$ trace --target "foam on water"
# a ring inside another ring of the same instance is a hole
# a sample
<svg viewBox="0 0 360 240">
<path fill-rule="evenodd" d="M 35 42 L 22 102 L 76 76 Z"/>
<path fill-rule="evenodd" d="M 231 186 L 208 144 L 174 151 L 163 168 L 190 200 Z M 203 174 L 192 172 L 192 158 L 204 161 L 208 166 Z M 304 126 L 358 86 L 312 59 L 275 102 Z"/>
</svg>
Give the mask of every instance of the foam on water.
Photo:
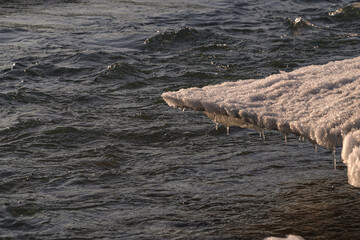
<svg viewBox="0 0 360 240">
<path fill-rule="evenodd" d="M 278 130 L 284 134 L 292 133 L 307 139 L 313 143 L 320 145 L 332 150 L 341 145 L 344 137 L 350 132 L 360 128 L 360 57 L 329 63 L 321 66 L 314 65 L 298 69 L 292 72 L 284 72 L 262 79 L 242 80 L 235 82 L 228 82 L 217 85 L 195 88 L 184 89 L 174 92 L 166 92 L 161 95 L 169 106 L 181 108 L 190 108 L 196 111 L 203 111 L 214 121 L 227 127 L 234 126 L 253 128 L 257 130 L 262 129 Z"/>
</svg>

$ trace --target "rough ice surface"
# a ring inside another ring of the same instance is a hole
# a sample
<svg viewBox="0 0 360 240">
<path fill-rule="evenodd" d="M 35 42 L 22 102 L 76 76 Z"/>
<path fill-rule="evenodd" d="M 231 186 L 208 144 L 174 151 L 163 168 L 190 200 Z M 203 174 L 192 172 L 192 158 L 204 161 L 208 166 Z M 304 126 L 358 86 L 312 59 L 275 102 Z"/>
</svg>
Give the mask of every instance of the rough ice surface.
<svg viewBox="0 0 360 240">
<path fill-rule="evenodd" d="M 360 130 L 358 130 L 348 134 L 344 139 L 343 144 L 342 151 L 341 155 L 344 162 L 347 166 L 348 180 L 349 184 L 356 187 L 360 187 Z"/>
<path fill-rule="evenodd" d="M 314 65 L 300 68 L 291 72 L 283 72 L 261 79 L 242 80 L 235 82 L 226 82 L 221 84 L 208 86 L 201 88 L 190 88 L 172 92 L 166 92 L 161 95 L 168 105 L 182 109 L 190 108 L 196 111 L 204 111 L 214 122 L 227 126 L 237 126 L 256 129 L 261 132 L 261 129 L 278 130 L 285 135 L 292 133 L 324 147 L 333 150 L 337 146 L 341 146 L 343 139 L 347 134 L 360 128 L 360 57 L 332 62 L 323 65 Z M 359 148 L 353 148 L 350 152 L 343 153 L 343 160 L 350 166 L 349 162 L 360 156 Z M 359 173 L 351 182 L 360 182 Z"/>
<path fill-rule="evenodd" d="M 286 238 L 270 237 L 265 238 L 264 240 L 303 240 L 305 239 L 301 237 L 296 235 L 287 235 L 287 237 Z"/>
<path fill-rule="evenodd" d="M 196 111 L 204 111 L 213 120 L 226 126 L 241 126 L 275 130 L 278 130 L 285 134 L 292 133 L 306 138 L 313 142 L 330 149 L 341 144 L 344 136 L 354 129 L 360 129 L 360 57 L 329 63 L 325 65 L 304 67 L 288 73 L 284 72 L 258 80 L 243 80 L 198 88 L 181 89 L 175 92 L 166 92 L 161 95 L 170 106 L 181 108 L 190 108 Z"/>
</svg>

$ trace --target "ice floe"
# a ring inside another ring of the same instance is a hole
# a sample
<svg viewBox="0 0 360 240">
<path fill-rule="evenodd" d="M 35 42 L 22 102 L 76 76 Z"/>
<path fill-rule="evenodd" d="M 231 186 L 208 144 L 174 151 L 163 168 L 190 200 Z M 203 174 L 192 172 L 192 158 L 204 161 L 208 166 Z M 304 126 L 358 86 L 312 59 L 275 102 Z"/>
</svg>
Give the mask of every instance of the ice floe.
<svg viewBox="0 0 360 240">
<path fill-rule="evenodd" d="M 307 139 L 314 144 L 317 144 L 332 150 L 337 146 L 341 146 L 346 135 L 360 128 L 360 57 L 332 62 L 323 65 L 314 65 L 300 68 L 291 72 L 283 72 L 261 79 L 242 80 L 235 82 L 226 82 L 221 84 L 208 86 L 201 88 L 190 88 L 172 92 L 166 92 L 161 95 L 168 105 L 181 109 L 190 108 L 196 111 L 203 111 L 217 124 L 222 124 L 227 127 L 236 126 L 255 129 L 260 132 L 265 129 L 281 131 L 285 136 L 291 133 Z M 345 163 L 351 162 L 345 159 L 353 159 L 360 156 L 360 151 L 355 149 L 346 151 L 342 156 Z M 352 139 L 356 138 L 351 133 Z M 359 182 L 360 178 L 354 181 Z"/>
</svg>

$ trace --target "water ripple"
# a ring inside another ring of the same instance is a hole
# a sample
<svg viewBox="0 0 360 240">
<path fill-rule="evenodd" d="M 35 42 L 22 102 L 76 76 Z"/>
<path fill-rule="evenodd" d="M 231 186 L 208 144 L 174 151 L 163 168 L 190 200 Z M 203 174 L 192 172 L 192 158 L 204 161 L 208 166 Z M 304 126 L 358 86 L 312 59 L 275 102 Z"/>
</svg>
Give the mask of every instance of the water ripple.
<svg viewBox="0 0 360 240">
<path fill-rule="evenodd" d="M 358 4 L 350 1 L 262 1 L 245 2 L 196 0 L 177 0 L 170 3 L 155 1 L 69 1 L 58 0 L 46 3 L 39 1 L 3 1 L 0 5 L 0 128 L 1 183 L 0 239 L 67 239 L 71 238 L 92 239 L 193 239 L 262 239 L 269 236 L 301 235 L 306 239 L 356 239 L 359 228 L 356 217 L 358 191 L 346 184 L 346 169 L 341 164 L 337 172 L 332 171 L 330 152 L 320 147 L 315 155 L 312 144 L 297 141 L 296 136 L 289 136 L 287 146 L 283 143 L 282 136 L 274 132 L 267 133 L 265 142 L 252 130 L 230 128 L 230 136 L 226 136 L 226 128 L 220 127 L 218 132 L 206 116 L 176 111 L 167 107 L 160 97 L 162 92 L 244 79 L 259 78 L 311 64 L 319 64 L 360 55 L 358 15 Z"/>
</svg>

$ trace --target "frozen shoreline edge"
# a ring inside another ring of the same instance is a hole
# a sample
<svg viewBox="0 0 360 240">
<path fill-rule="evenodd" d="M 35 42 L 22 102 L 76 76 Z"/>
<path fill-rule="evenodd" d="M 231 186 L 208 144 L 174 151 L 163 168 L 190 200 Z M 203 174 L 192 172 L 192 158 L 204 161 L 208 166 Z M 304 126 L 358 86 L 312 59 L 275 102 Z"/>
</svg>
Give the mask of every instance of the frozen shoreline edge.
<svg viewBox="0 0 360 240">
<path fill-rule="evenodd" d="M 320 145 L 333 151 L 338 146 L 343 146 L 342 159 L 348 167 L 348 173 L 349 183 L 356 187 L 360 187 L 360 81 L 360 57 L 333 62 L 323 65 L 314 65 L 297 69 L 292 72 L 275 74 L 263 79 L 243 80 L 198 88 L 190 88 L 172 92 L 166 92 L 162 94 L 164 101 L 170 106 L 184 110 L 188 108 L 205 113 L 216 125 L 221 124 L 227 127 L 234 126 L 245 128 L 253 128 L 261 133 L 265 130 L 276 130 L 285 135 L 292 134 L 308 139 L 311 143 Z M 300 101 L 304 105 L 298 105 Z M 304 114 L 304 120 L 300 114 Z"/>
</svg>

